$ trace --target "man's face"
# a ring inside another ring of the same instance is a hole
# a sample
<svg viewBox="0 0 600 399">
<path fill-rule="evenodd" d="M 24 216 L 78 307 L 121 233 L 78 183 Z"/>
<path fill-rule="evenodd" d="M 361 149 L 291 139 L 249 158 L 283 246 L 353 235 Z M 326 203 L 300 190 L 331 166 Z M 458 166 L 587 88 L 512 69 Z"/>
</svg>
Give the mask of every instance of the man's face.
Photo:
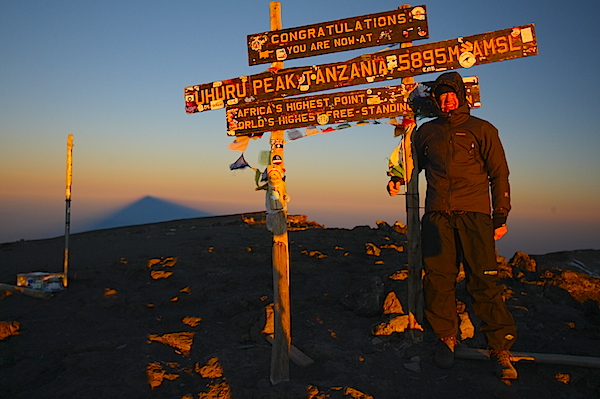
<svg viewBox="0 0 600 399">
<path fill-rule="evenodd" d="M 456 92 L 446 92 L 441 95 L 439 99 L 441 111 L 447 113 L 456 109 L 459 107 L 459 103 Z"/>
</svg>

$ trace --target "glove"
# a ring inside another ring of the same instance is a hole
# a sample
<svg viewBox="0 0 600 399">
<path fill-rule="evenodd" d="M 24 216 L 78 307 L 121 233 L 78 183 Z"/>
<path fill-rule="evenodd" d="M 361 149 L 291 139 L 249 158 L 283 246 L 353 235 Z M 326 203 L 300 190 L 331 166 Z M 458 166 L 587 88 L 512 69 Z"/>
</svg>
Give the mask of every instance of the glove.
<svg viewBox="0 0 600 399">
<path fill-rule="evenodd" d="M 494 230 L 505 225 L 507 220 L 507 216 L 505 212 L 499 211 L 494 211 L 493 216 L 493 226 Z"/>
</svg>

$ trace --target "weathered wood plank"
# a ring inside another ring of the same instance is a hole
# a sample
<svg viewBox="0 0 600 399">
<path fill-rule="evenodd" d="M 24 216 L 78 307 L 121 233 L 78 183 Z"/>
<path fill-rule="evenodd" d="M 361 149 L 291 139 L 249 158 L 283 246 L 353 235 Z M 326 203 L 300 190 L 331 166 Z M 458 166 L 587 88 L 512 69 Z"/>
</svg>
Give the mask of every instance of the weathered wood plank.
<svg viewBox="0 0 600 399">
<path fill-rule="evenodd" d="M 227 134 L 233 136 L 257 134 L 268 131 L 281 130 L 340 123 L 403 116 L 415 116 L 412 102 L 419 90 L 430 88 L 433 82 L 426 82 L 419 85 L 411 81 L 405 84 L 317 95 L 278 99 L 263 103 L 255 103 L 227 108 L 226 114 Z M 471 108 L 480 107 L 479 86 L 477 77 L 464 78 L 468 98 Z M 418 116 L 434 116 L 437 110 L 428 98 L 418 98 L 414 105 L 418 108 Z"/>
<path fill-rule="evenodd" d="M 38 290 L 24 287 L 11 285 L 2 283 L 0 283 L 0 290 L 7 290 L 13 292 L 19 292 L 25 295 L 41 299 L 46 299 L 52 297 L 52 293 L 47 291 Z"/>
<path fill-rule="evenodd" d="M 404 42 L 429 38 L 425 6 L 418 6 L 401 9 L 297 27 L 247 35 L 248 55 L 249 65 L 254 65 L 300 58 L 330 53 Z"/>
<path fill-rule="evenodd" d="M 600 368 L 600 358 L 596 357 L 576 356 L 572 355 L 552 354 L 535 353 L 525 352 L 511 352 L 511 360 L 514 362 L 525 360 L 540 363 L 557 364 L 581 367 Z M 455 350 L 455 356 L 458 358 L 478 360 L 485 360 L 489 359 L 488 350 L 481 349 L 469 348 L 462 346 L 458 346 Z"/>
<path fill-rule="evenodd" d="M 290 347 L 290 358 L 298 367 L 304 368 L 314 364 L 314 360 L 305 354 L 292 344 Z M 266 338 L 269 343 L 273 344 L 274 340 L 272 336 L 267 335 Z"/>
<path fill-rule="evenodd" d="M 280 69 L 242 77 L 188 87 L 183 90 L 187 113 L 192 113 L 257 102 L 339 88 L 461 68 L 467 68 L 476 65 L 536 55 L 538 51 L 534 25 L 530 24 L 522 26 L 432 43 L 366 54 L 347 61 L 304 67 Z"/>
</svg>

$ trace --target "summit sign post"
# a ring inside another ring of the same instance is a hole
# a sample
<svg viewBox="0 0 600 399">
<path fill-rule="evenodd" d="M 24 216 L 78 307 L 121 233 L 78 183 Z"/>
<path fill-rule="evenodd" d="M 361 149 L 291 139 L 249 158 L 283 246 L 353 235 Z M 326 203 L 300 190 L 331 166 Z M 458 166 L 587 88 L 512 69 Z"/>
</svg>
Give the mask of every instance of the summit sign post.
<svg viewBox="0 0 600 399">
<path fill-rule="evenodd" d="M 269 70 L 262 73 L 184 88 L 185 110 L 189 114 L 226 107 L 227 133 L 232 136 L 258 135 L 271 130 L 270 163 L 267 167 L 266 225 L 273 234 L 274 328 L 271 362 L 271 382 L 275 384 L 289 379 L 291 336 L 289 288 L 289 253 L 287 231 L 287 203 L 289 199 L 285 183 L 284 144 L 284 129 L 408 115 L 406 127 L 400 124 L 403 147 L 412 153 L 411 135 L 416 123 L 411 116 L 428 114 L 429 91 L 425 90 L 416 107 L 410 101 L 410 93 L 416 91 L 413 76 L 537 55 L 538 49 L 534 25 L 526 25 L 412 47 L 412 40 L 429 37 L 425 7 L 401 6 L 399 10 L 282 30 L 279 1 L 270 2 L 271 31 L 247 36 L 249 65 L 271 63 Z M 284 60 L 400 42 L 400 48 L 361 55 L 347 61 L 287 69 L 283 67 Z M 418 233 L 409 237 L 415 250 L 409 252 L 409 312 L 416 316 L 417 323 L 423 316 L 422 300 L 421 261 L 417 256 Z M 409 231 L 418 232 L 419 219 L 417 166 L 415 157 L 409 183 L 414 189 L 407 192 L 407 207 Z M 403 85 L 292 98 L 288 97 L 363 84 L 379 82 L 403 78 Z M 478 105 L 479 88 L 477 84 L 472 86 L 472 103 Z M 412 158 L 405 156 L 407 168 Z"/>
<path fill-rule="evenodd" d="M 391 11 L 338 20 L 299 27 L 253 34 L 247 37 L 249 65 L 263 64 L 348 50 L 360 49 L 373 46 L 393 44 L 428 38 L 428 31 L 425 6 L 418 6 L 410 8 L 404 8 Z"/>
</svg>

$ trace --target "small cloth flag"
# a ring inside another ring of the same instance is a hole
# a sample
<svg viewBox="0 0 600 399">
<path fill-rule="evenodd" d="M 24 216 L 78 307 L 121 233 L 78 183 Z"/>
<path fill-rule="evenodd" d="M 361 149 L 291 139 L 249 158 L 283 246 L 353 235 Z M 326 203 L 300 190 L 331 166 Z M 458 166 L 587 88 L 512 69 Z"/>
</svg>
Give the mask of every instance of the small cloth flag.
<svg viewBox="0 0 600 399">
<path fill-rule="evenodd" d="M 229 166 L 230 170 L 243 169 L 250 166 L 246 161 L 244 157 L 244 154 L 242 154 L 236 161 Z"/>
</svg>

